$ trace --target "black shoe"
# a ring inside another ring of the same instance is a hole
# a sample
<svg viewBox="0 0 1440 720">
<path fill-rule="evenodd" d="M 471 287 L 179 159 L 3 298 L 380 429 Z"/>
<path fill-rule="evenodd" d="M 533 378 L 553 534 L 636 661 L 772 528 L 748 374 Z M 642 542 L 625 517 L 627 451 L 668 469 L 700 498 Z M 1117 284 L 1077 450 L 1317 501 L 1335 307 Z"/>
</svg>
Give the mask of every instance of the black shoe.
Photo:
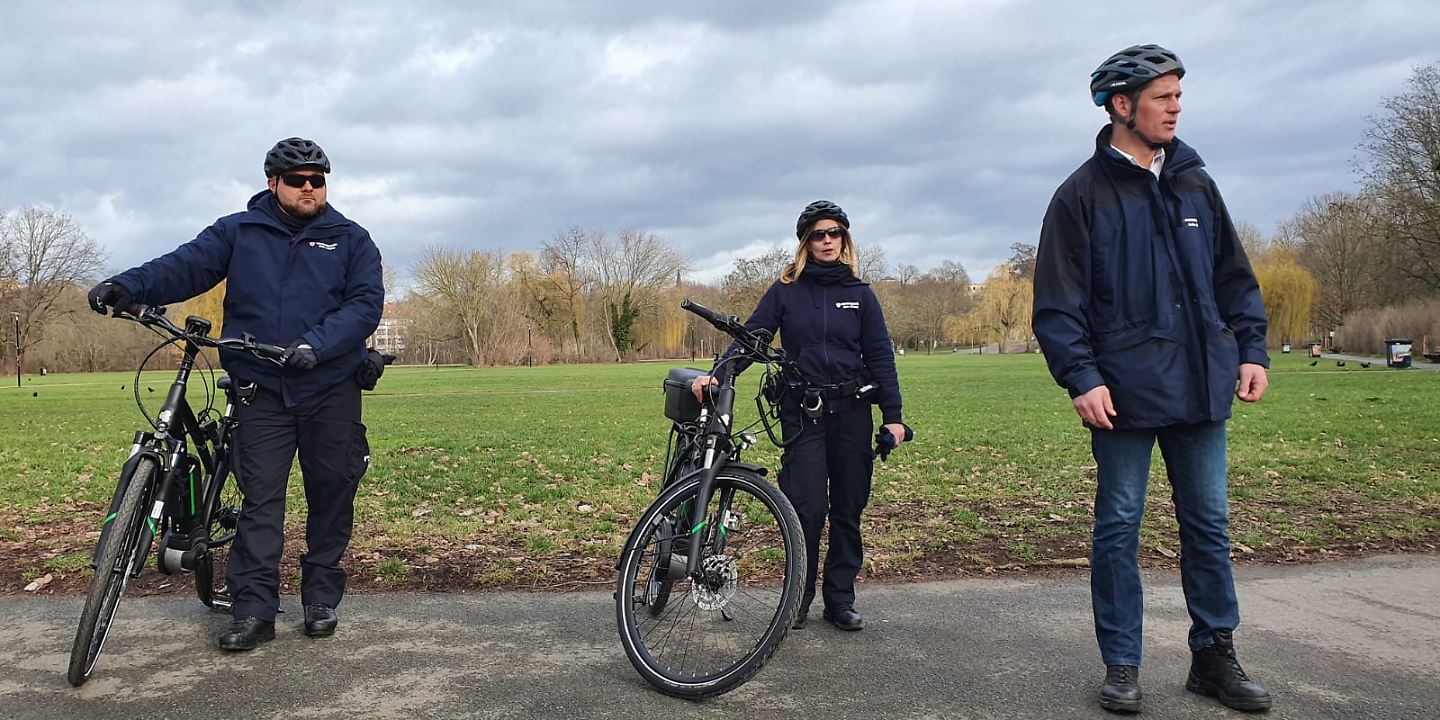
<svg viewBox="0 0 1440 720">
<path fill-rule="evenodd" d="M 1213 632 L 1214 644 L 1193 653 L 1191 667 L 1185 689 L 1195 693 L 1217 697 L 1221 703 L 1230 708 L 1245 711 L 1268 711 L 1272 704 L 1272 697 L 1265 688 L 1250 680 L 1236 658 L 1232 633 L 1228 631 Z"/>
<path fill-rule="evenodd" d="M 251 616 L 235 618 L 226 631 L 221 634 L 218 641 L 220 649 L 230 651 L 237 651 L 254 650 L 260 643 L 275 639 L 274 623 Z"/>
<path fill-rule="evenodd" d="M 338 616 L 332 607 L 322 604 L 309 604 L 304 607 L 304 624 L 306 636 L 315 637 L 321 637 L 333 635 L 338 624 Z"/>
<path fill-rule="evenodd" d="M 1107 667 L 1107 672 L 1099 694 L 1099 704 L 1105 710 L 1114 712 L 1137 713 L 1141 712 L 1141 701 L 1142 695 L 1139 683 L 1139 668 L 1134 666 L 1113 665 Z"/>
<path fill-rule="evenodd" d="M 840 605 L 833 608 L 827 606 L 824 612 L 824 618 L 841 630 L 856 631 L 863 629 L 864 623 L 862 615 L 850 605 Z"/>
</svg>

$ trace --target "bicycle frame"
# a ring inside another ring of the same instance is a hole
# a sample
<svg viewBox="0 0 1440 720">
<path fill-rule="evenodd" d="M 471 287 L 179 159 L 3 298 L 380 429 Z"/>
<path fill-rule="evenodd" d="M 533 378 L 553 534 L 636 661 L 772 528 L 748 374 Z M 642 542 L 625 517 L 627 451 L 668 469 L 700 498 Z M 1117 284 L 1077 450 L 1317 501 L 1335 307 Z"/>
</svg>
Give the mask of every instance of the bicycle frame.
<svg viewBox="0 0 1440 720">
<path fill-rule="evenodd" d="M 181 564 L 187 570 L 193 568 L 193 558 L 208 551 L 210 515 L 222 486 L 215 480 L 230 471 L 230 446 L 234 421 L 233 394 L 227 391 L 227 405 L 212 434 L 200 423 L 186 398 L 186 392 L 200 347 L 194 341 L 186 340 L 180 366 L 159 411 L 153 431 L 137 431 L 102 533 L 101 543 L 97 543 L 97 556 L 111 529 L 108 523 L 126 489 L 141 458 L 150 456 L 161 470 L 160 483 L 145 497 L 145 505 L 150 508 L 147 525 L 150 532 L 136 548 L 130 564 L 132 577 L 138 576 L 151 545 L 167 520 L 172 520 L 189 535 L 191 546 Z M 203 479 L 197 487 L 196 469 L 203 470 Z M 202 498 L 200 488 L 208 489 Z"/>
<path fill-rule="evenodd" d="M 704 581 L 699 559 L 705 535 L 702 531 L 714 520 L 718 520 L 714 538 L 714 552 L 723 551 L 726 517 L 710 517 L 709 510 L 716 478 L 725 466 L 738 461 L 739 453 L 754 444 L 755 438 L 745 433 L 738 446 L 731 443 L 735 394 L 734 377 L 729 375 L 722 383 L 704 388 L 709 401 L 703 403 L 697 423 L 703 428 L 704 449 L 701 467 L 685 476 L 701 475 L 697 495 L 697 507 L 691 521 L 699 520 L 694 527 L 688 529 L 690 534 L 685 574 L 697 582 Z M 726 317 L 686 299 L 680 307 L 701 317 L 739 341 L 746 356 L 768 363 L 788 365 L 783 355 L 769 346 L 768 339 L 746 330 L 737 317 Z M 722 498 L 721 507 L 728 507 L 729 498 Z"/>
</svg>

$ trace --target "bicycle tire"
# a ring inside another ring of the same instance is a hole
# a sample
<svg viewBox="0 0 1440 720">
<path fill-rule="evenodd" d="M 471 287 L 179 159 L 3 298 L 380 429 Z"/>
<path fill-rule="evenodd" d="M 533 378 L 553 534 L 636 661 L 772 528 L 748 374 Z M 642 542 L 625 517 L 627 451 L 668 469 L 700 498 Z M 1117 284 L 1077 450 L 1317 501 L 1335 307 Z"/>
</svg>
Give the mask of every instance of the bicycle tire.
<svg viewBox="0 0 1440 720">
<path fill-rule="evenodd" d="M 243 502 L 243 495 L 236 480 L 227 474 L 214 481 L 222 484 L 208 516 L 208 535 L 210 539 L 206 552 L 201 557 L 197 557 L 194 572 L 196 594 L 201 602 L 208 607 L 219 610 L 229 610 L 230 598 L 225 586 L 229 543 L 236 537 L 238 518 Z M 204 489 L 204 496 L 209 497 L 210 487 Z"/>
<path fill-rule="evenodd" d="M 159 473 L 159 466 L 152 458 L 144 457 L 137 463 L 126 491 L 111 521 L 111 530 L 100 552 L 71 652 L 67 678 L 71 685 L 78 687 L 88 679 L 102 650 L 123 592 L 138 562 L 143 564 L 144 558 L 135 558 L 140 533 L 145 531 L 146 516 L 143 511 L 143 504 Z"/>
<path fill-rule="evenodd" d="M 758 474 L 740 467 L 722 468 L 716 480 L 712 508 L 727 494 L 734 494 L 729 508 L 737 528 L 722 531 L 724 550 L 715 555 L 710 520 L 666 538 L 656 536 L 659 529 L 675 522 L 697 495 L 699 479 L 683 480 L 665 491 L 647 508 L 629 537 L 621 556 L 615 597 L 617 623 L 625 652 L 639 674 L 662 693 L 688 699 L 701 699 L 734 690 L 755 675 L 778 649 L 798 613 L 804 574 L 804 540 L 796 513 L 782 493 Z M 666 564 L 684 563 L 690 532 L 707 527 L 702 567 L 715 572 L 711 582 L 698 582 L 687 576 L 672 578 L 666 606 L 651 614 L 650 577 L 643 576 L 647 569 L 654 573 L 653 556 L 667 543 L 674 553 Z M 779 580 L 778 590 L 763 583 Z M 697 632 L 706 636 L 695 643 Z"/>
</svg>

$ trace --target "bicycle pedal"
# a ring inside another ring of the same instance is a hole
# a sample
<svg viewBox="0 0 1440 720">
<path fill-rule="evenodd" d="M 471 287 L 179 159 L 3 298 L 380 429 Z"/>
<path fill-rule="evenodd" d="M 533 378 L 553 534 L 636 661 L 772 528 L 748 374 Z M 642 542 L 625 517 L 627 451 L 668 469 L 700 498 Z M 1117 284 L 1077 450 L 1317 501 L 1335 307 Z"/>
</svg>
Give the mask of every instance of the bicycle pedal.
<svg viewBox="0 0 1440 720">
<path fill-rule="evenodd" d="M 743 514 L 737 512 L 733 510 L 727 510 L 721 523 L 728 533 L 737 533 L 743 531 Z"/>
</svg>

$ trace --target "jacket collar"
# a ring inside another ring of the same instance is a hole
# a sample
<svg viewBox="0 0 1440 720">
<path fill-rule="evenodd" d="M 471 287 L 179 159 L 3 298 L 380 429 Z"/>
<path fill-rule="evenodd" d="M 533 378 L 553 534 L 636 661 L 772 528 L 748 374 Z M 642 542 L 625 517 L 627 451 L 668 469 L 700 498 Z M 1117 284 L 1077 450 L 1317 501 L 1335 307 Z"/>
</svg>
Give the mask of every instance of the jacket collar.
<svg viewBox="0 0 1440 720">
<path fill-rule="evenodd" d="M 1196 169 L 1204 167 L 1204 162 L 1195 150 L 1176 137 L 1163 146 L 1167 158 L 1161 173 L 1161 177 L 1170 177 Z M 1117 164 L 1136 172 L 1149 174 L 1149 170 L 1139 166 L 1124 157 L 1112 147 L 1113 124 L 1107 124 L 1097 133 L 1095 157 Z"/>
<path fill-rule="evenodd" d="M 252 196 L 247 203 L 247 210 L 241 214 L 240 222 L 262 224 L 287 233 L 292 233 L 280 219 L 273 216 L 270 208 L 276 206 L 267 200 L 273 195 L 269 189 L 265 189 Z M 350 221 L 333 206 L 328 204 L 326 212 L 307 226 L 301 232 L 327 229 L 347 225 Z"/>
</svg>

